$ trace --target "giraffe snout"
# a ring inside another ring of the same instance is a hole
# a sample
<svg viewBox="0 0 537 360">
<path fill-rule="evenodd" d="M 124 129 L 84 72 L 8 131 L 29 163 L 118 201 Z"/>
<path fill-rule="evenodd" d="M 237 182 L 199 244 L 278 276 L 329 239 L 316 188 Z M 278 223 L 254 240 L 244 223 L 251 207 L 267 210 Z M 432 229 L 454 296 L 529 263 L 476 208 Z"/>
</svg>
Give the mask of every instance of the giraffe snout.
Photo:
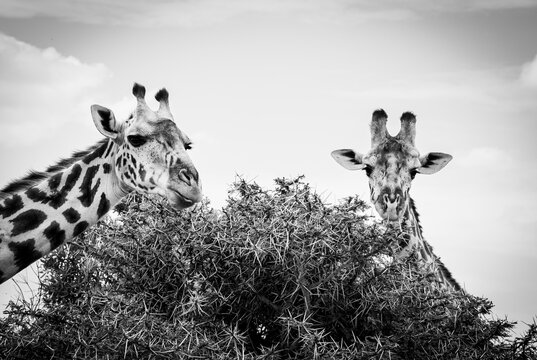
<svg viewBox="0 0 537 360">
<path fill-rule="evenodd" d="M 196 181 L 197 177 L 193 173 L 188 171 L 187 169 L 181 169 L 178 174 L 178 178 L 182 181 L 189 186 L 192 186 L 195 181 Z"/>
<path fill-rule="evenodd" d="M 380 206 L 377 206 L 377 210 L 379 210 L 379 214 L 384 218 L 392 221 L 398 219 L 403 208 L 403 194 L 402 190 L 398 188 L 392 189 L 387 187 L 383 189 L 379 198 Z"/>
<path fill-rule="evenodd" d="M 180 208 L 188 207 L 202 200 L 202 191 L 198 173 L 196 169 L 192 167 L 185 167 L 175 172 L 170 178 L 170 181 L 168 185 L 168 199 L 175 207 Z"/>
</svg>

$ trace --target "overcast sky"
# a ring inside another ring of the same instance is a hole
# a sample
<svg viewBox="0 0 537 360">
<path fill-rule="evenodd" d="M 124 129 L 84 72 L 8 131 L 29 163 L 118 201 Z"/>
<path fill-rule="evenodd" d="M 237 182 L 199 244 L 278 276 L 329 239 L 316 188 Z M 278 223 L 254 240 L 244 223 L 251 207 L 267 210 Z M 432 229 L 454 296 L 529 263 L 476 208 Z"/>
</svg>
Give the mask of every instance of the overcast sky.
<svg viewBox="0 0 537 360">
<path fill-rule="evenodd" d="M 373 110 L 384 107 L 389 116 L 388 129 L 396 135 L 401 113 L 410 109 L 418 116 L 416 145 L 421 152 L 438 151 L 453 154 L 454 160 L 438 174 L 416 176 L 411 192 L 420 213 L 426 239 L 433 245 L 436 253 L 470 293 L 492 299 L 497 316 L 528 323 L 537 313 L 537 289 L 534 278 L 537 271 L 537 143 L 534 138 L 537 128 L 537 0 L 376 1 L 354 0 L 212 0 L 188 1 L 0 0 L 0 187 L 31 169 L 41 170 L 75 150 L 84 149 L 102 138 L 92 123 L 89 107 L 95 103 L 112 108 L 121 119 L 136 105 L 130 90 L 134 81 L 144 84 L 152 96 L 160 87 L 167 87 L 176 123 L 195 142 L 191 156 L 202 177 L 205 194 L 216 208 L 224 204 L 228 187 L 237 174 L 271 188 L 274 177 L 303 175 L 330 203 L 356 193 L 368 200 L 369 193 L 365 173 L 346 171 L 330 158 L 331 150 L 350 147 L 365 153 L 370 146 L 369 123 Z M 5 304 L 16 285 L 11 281 L 0 286 L 0 303 Z"/>
</svg>

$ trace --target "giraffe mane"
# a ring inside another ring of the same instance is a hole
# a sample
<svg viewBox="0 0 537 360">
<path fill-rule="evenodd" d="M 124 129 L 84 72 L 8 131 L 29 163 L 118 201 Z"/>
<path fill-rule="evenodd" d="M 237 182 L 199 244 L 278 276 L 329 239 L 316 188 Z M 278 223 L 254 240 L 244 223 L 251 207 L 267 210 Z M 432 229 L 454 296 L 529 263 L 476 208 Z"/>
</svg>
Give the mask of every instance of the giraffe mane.
<svg viewBox="0 0 537 360">
<path fill-rule="evenodd" d="M 439 269 L 444 275 L 447 280 L 458 290 L 463 289 L 453 276 L 451 272 L 445 265 L 441 260 L 441 259 L 435 256 L 435 260 Z M 419 214 L 416 208 L 414 200 L 410 196 L 409 198 L 410 202 L 410 206 L 413 212 L 420 231 L 421 233 L 422 228 L 421 224 L 419 220 Z M 424 245 L 428 247 L 432 250 L 432 246 L 424 239 Z"/>
<path fill-rule="evenodd" d="M 412 197 L 409 196 L 409 205 L 413 212 L 415 216 L 416 221 L 418 225 L 420 232 L 423 231 L 419 217 L 419 214 L 416 208 L 415 203 L 415 202 Z"/>
<path fill-rule="evenodd" d="M 50 166 L 44 171 L 29 171 L 27 175 L 18 179 L 14 180 L 1 189 L 0 190 L 0 200 L 14 194 L 30 188 L 38 184 L 45 179 L 48 178 L 56 173 L 69 167 L 76 162 L 82 159 L 87 155 L 91 153 L 108 142 L 106 137 L 95 144 L 89 147 L 85 150 L 74 152 L 71 157 L 67 158 L 61 159 L 55 164 Z"/>
</svg>

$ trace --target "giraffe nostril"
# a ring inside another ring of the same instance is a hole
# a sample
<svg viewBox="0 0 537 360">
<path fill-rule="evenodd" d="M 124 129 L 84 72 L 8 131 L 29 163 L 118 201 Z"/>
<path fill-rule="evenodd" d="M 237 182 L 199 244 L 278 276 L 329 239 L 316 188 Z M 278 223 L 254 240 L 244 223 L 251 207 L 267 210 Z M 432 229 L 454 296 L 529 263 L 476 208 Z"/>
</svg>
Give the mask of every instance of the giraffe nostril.
<svg viewBox="0 0 537 360">
<path fill-rule="evenodd" d="M 192 177 L 186 169 L 181 169 L 179 172 L 178 176 L 180 180 L 184 182 L 188 185 L 190 186 L 192 183 Z"/>
</svg>

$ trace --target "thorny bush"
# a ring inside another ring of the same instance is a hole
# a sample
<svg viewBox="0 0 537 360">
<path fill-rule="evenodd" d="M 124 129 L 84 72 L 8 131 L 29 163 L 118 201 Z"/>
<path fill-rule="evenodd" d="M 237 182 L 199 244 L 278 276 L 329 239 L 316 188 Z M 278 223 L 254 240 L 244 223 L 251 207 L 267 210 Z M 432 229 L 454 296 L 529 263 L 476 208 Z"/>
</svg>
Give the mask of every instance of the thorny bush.
<svg viewBox="0 0 537 360">
<path fill-rule="evenodd" d="M 513 324 L 505 320 L 491 319 L 491 301 L 461 293 L 448 293 L 430 288 L 427 274 L 417 270 L 414 257 L 396 261 L 379 272 L 379 259 L 390 257 L 402 234 L 384 228 L 363 213 L 367 206 L 358 198 L 348 198 L 336 205 L 325 204 L 301 178 L 277 179 L 275 190 L 265 190 L 255 184 L 239 179 L 232 185 L 226 205 L 222 210 L 213 210 L 207 202 L 192 211 L 175 211 L 158 198 L 131 195 L 115 209 L 120 215 L 114 220 L 102 221 L 73 242 L 47 257 L 42 263 L 39 292 L 34 298 L 10 303 L 0 324 L 0 358 L 15 359 L 360 359 L 530 359 L 536 356 L 537 328 L 532 324 L 525 336 L 513 340 L 507 337 Z"/>
</svg>

